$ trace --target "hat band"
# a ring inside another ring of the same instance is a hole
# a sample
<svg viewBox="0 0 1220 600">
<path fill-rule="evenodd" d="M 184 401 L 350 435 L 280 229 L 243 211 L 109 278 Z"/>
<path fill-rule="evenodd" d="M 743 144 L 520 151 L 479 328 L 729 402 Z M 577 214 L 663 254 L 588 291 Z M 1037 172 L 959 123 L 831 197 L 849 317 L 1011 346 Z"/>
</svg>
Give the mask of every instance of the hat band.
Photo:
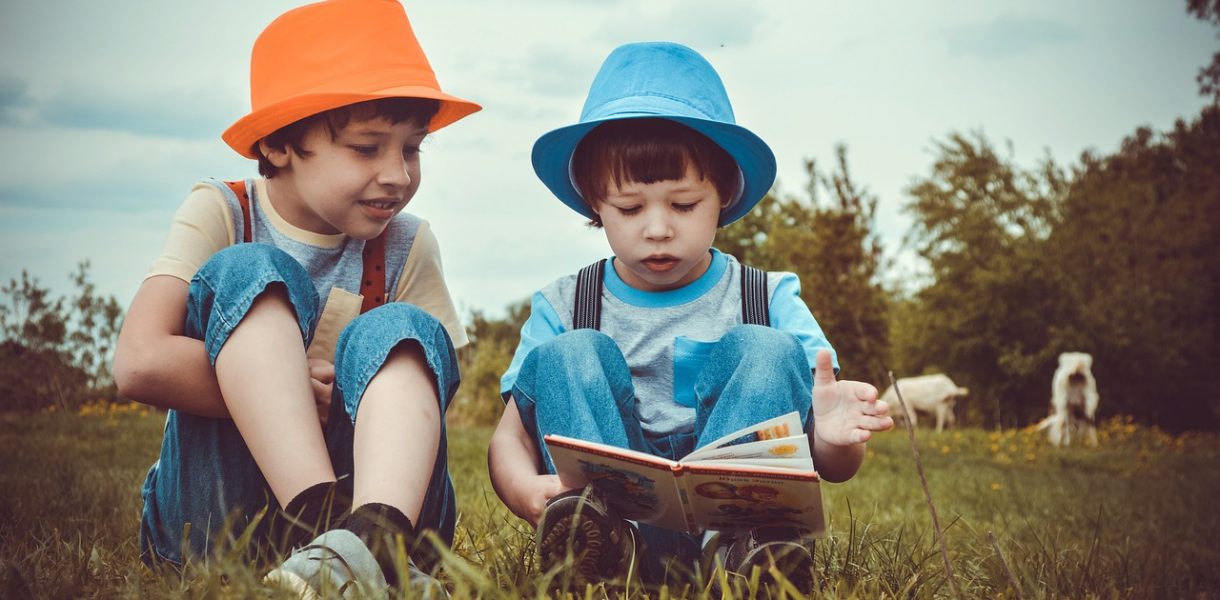
<svg viewBox="0 0 1220 600">
<path fill-rule="evenodd" d="M 585 110 L 580 119 L 582 123 L 593 121 L 644 116 L 654 116 L 685 117 L 715 121 L 730 124 L 736 124 L 731 111 L 727 114 L 716 114 L 724 111 L 705 111 L 690 103 L 671 96 L 654 94 L 638 94 L 609 101 Z"/>
</svg>

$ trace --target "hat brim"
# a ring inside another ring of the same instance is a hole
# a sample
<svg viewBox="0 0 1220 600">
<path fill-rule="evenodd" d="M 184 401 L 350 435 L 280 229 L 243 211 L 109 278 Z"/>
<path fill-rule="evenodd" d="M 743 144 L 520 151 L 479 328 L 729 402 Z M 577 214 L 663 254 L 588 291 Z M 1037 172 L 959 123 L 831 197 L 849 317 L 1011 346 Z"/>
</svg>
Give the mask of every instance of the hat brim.
<svg viewBox="0 0 1220 600">
<path fill-rule="evenodd" d="M 429 124 L 429 131 L 433 132 L 482 109 L 480 104 L 441 92 L 426 86 L 402 86 L 369 93 L 312 93 L 292 97 L 250 113 L 230 126 L 222 135 L 222 139 L 242 156 L 253 159 L 259 158 L 254 148 L 258 141 L 287 125 L 325 111 L 365 101 L 389 98 L 419 98 L 439 100 L 440 108 Z"/>
<path fill-rule="evenodd" d="M 531 158 L 536 174 L 558 199 L 578 213 L 590 219 L 596 219 L 596 214 L 584 201 L 572 182 L 570 171 L 570 161 L 576 147 L 592 129 L 605 122 L 625 119 L 662 118 L 682 124 L 706 136 L 725 150 L 737 163 L 742 172 L 743 183 L 741 197 L 721 213 L 718 226 L 725 226 L 743 217 L 767 194 L 775 180 L 777 168 L 773 152 L 763 140 L 749 130 L 737 125 L 699 118 L 641 113 L 637 114 L 619 114 L 557 129 L 542 135 L 534 145 Z"/>
</svg>

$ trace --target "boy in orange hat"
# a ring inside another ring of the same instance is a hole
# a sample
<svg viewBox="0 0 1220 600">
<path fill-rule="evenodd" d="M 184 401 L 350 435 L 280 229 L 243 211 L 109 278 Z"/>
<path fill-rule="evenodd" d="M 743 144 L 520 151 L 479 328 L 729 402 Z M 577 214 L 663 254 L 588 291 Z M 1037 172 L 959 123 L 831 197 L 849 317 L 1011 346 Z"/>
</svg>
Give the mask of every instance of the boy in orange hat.
<svg viewBox="0 0 1220 600">
<path fill-rule="evenodd" d="M 372 590 L 401 582 L 430 588 L 437 583 L 415 566 L 428 566 L 420 534 L 429 529 L 452 541 L 456 503 L 446 464 L 445 409 L 459 383 L 454 349 L 468 342 L 444 282 L 436 240 L 426 221 L 402 211 L 420 187 L 420 145 L 428 134 L 480 109 L 479 105 L 442 92 L 401 5 L 395 0 L 328 0 L 289 11 L 270 24 L 254 44 L 251 63 L 251 112 L 225 131 L 222 138 L 239 154 L 258 161 L 260 178 L 236 182 L 204 181 L 196 184 L 175 216 L 164 250 L 129 306 L 116 351 L 113 374 L 121 392 L 134 400 L 169 409 L 161 453 L 142 487 L 141 553 L 146 561 L 175 563 L 223 550 L 246 531 L 256 537 L 248 549 L 292 554 L 267 577 L 308 594 L 353 583 Z M 402 541 L 410 552 L 407 572 L 396 573 L 392 551 Z"/>
</svg>

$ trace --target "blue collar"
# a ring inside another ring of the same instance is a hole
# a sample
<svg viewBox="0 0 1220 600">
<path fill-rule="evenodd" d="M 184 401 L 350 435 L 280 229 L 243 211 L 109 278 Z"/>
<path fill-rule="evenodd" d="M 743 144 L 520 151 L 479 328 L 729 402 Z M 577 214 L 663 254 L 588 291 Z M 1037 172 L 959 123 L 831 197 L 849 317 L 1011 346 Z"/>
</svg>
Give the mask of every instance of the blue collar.
<svg viewBox="0 0 1220 600">
<path fill-rule="evenodd" d="M 662 308 L 682 305 L 693 301 L 705 294 L 720 281 L 728 266 L 728 257 L 715 248 L 711 248 L 712 259 L 708 268 L 699 278 L 682 287 L 671 290 L 656 292 L 639 290 L 625 283 L 619 276 L 613 266 L 613 256 L 605 271 L 604 284 L 612 295 L 630 305 L 646 308 Z"/>
</svg>

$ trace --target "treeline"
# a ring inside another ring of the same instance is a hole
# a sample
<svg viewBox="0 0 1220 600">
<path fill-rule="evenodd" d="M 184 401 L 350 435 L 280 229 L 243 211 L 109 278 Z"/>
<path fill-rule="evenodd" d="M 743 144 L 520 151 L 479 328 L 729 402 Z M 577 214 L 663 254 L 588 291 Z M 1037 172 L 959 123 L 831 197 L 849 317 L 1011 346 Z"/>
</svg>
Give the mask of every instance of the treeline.
<svg viewBox="0 0 1220 600">
<path fill-rule="evenodd" d="M 39 410 L 51 407 L 71 409 L 91 400 L 115 398 L 116 392 L 110 373 L 110 363 L 123 311 L 113 296 L 100 296 L 89 277 L 89 261 L 84 261 L 69 275 L 73 292 L 69 295 L 55 296 L 26 271 L 0 287 L 0 394 L 0 410 Z"/>
<path fill-rule="evenodd" d="M 897 377 L 942 371 L 973 391 L 959 407 L 966 422 L 987 427 L 1027 425 L 1046 415 L 1056 357 L 1066 350 L 1092 353 L 1103 415 L 1123 413 L 1172 430 L 1216 428 L 1220 423 L 1220 119 L 1220 109 L 1213 104 L 1193 120 L 1160 134 L 1141 127 L 1112 155 L 1084 154 L 1076 165 L 1062 166 L 1049 159 L 1032 169 L 1024 169 L 980 134 L 952 134 L 938 144 L 934 165 L 908 188 L 904 208 L 915 222 L 903 245 L 924 260 L 928 270 L 916 276 L 886 264 L 875 230 L 876 198 L 850 176 L 846 150 L 840 147 L 831 170 L 808 163 L 809 183 L 803 196 L 769 197 L 744 219 L 721 231 L 716 246 L 759 268 L 797 272 L 803 296 L 839 353 L 844 377 L 868 381 L 884 389 L 888 369 Z M 498 379 L 510 358 L 529 306 L 524 301 L 511 306 L 507 319 L 495 320 L 475 312 L 471 328 L 472 345 L 461 353 L 464 380 L 454 410 L 463 419 L 491 423 L 499 413 Z"/>
</svg>

